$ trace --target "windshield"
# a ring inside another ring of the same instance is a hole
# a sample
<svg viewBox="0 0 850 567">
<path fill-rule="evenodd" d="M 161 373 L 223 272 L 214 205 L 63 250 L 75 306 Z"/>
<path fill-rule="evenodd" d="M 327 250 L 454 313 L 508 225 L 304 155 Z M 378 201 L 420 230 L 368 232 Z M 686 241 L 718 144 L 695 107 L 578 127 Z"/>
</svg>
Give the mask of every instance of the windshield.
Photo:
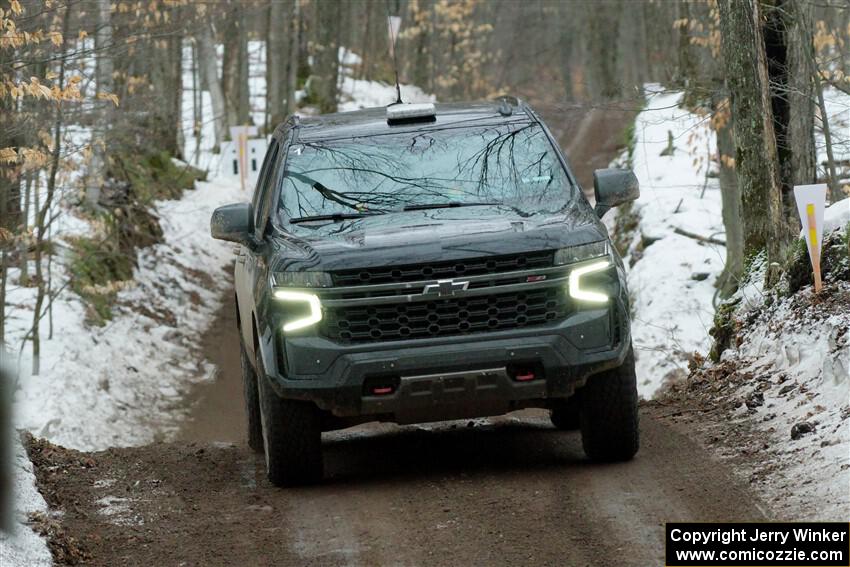
<svg viewBox="0 0 850 567">
<path fill-rule="evenodd" d="M 577 195 L 545 133 L 537 123 L 521 123 L 438 129 L 329 141 L 297 142 L 289 149 L 278 208 L 283 221 L 303 222 L 313 216 L 342 218 L 350 218 L 365 214 L 381 214 L 428 206 L 475 206 L 481 204 L 497 204 L 510 207 L 520 214 L 555 213 L 564 209 Z"/>
</svg>

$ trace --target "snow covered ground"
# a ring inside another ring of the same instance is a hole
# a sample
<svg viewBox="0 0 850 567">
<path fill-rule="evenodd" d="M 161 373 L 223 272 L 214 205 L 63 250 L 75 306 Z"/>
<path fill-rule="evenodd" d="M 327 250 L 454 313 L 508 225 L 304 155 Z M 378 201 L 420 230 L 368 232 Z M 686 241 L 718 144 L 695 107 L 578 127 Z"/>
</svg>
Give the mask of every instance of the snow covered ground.
<svg viewBox="0 0 850 567">
<path fill-rule="evenodd" d="M 177 430 L 184 411 L 183 397 L 193 385 L 212 376 L 213 370 L 198 352 L 197 337 L 205 330 L 219 307 L 221 293 L 231 286 L 226 267 L 232 259 L 231 247 L 209 237 L 209 217 L 216 206 L 249 198 L 234 183 L 200 183 L 180 200 L 157 203 L 156 211 L 163 229 L 165 242 L 141 251 L 132 282 L 119 293 L 114 318 L 103 327 L 86 327 L 84 303 L 68 288 L 59 293 L 53 302 L 54 338 L 42 341 L 41 374 L 28 376 L 30 350 L 24 348 L 14 416 L 16 425 L 64 446 L 85 450 L 146 443 Z M 34 491 L 26 457 L 17 458 L 15 472 L 21 515 L 42 509 L 43 503 L 26 495 Z M 22 528 L 23 537 L 10 547 L 0 539 L 0 554 L 4 556 L 30 552 L 37 556 L 47 548 L 33 544 L 34 533 Z M 32 305 L 33 288 L 16 288 L 10 296 L 10 302 L 19 306 Z M 24 334 L 30 320 L 22 317 L 12 321 L 12 340 Z M 67 280 L 64 266 L 56 264 L 54 276 L 59 282 Z M 30 565 L 29 560 L 9 564 Z"/>
<path fill-rule="evenodd" d="M 723 241 L 725 233 L 721 213 L 722 204 L 715 164 L 710 159 L 716 152 L 716 140 L 706 118 L 679 107 L 682 94 L 666 91 L 656 85 L 649 85 L 646 109 L 638 115 L 635 125 L 632 167 L 640 182 L 641 198 L 631 207 L 637 226 L 628 244 L 628 253 L 624 259 L 629 268 L 629 285 L 633 303 L 633 335 L 640 395 L 650 399 L 666 382 L 687 377 L 689 362 L 695 352 L 706 354 L 712 344 L 708 332 L 713 323 L 716 281 L 725 263 L 725 247 L 692 238 L 696 236 Z M 850 159 L 850 97 L 832 88 L 825 92 L 836 161 Z M 826 161 L 825 145 L 822 133 L 816 132 L 819 163 Z M 606 215 L 605 222 L 613 232 L 618 210 Z"/>
<path fill-rule="evenodd" d="M 766 451 L 773 474 L 764 478 L 761 489 L 783 502 L 777 513 L 784 519 L 842 520 L 850 513 L 850 405 L 850 343 L 846 334 L 850 324 L 850 312 L 845 308 L 839 312 L 825 313 L 799 305 L 812 301 L 812 290 L 807 290 L 797 297 L 786 300 L 764 311 L 744 339 L 740 348 L 727 354 L 726 360 L 732 361 L 742 370 L 768 379 L 743 385 L 741 389 L 750 400 L 756 400 L 759 404 L 744 404 L 738 410 L 770 438 Z M 844 300 L 850 295 L 850 284 L 843 282 Z"/>
<path fill-rule="evenodd" d="M 827 273 L 822 294 L 816 297 L 810 284 L 790 295 L 782 291 L 765 291 L 762 286 L 763 268 L 754 270 L 748 282 L 733 298 L 732 327 L 737 329 L 736 336 L 717 364 L 703 363 L 686 380 L 664 395 L 695 407 L 714 424 L 705 435 L 724 458 L 736 460 L 738 470 L 762 495 L 777 520 L 843 520 L 850 512 L 850 333 L 850 282 Z M 825 234 L 838 234 L 837 246 L 845 246 L 850 219 L 850 198 L 828 207 Z M 850 266 L 843 266 L 844 279 L 850 271 Z"/>
<path fill-rule="evenodd" d="M 846 332 L 850 328 L 849 283 L 835 283 L 833 304 L 813 302 L 810 288 L 766 307 L 762 279 L 756 274 L 739 292 L 738 318 L 743 321 L 740 347 L 727 351 L 719 365 L 706 369 L 717 380 L 729 381 L 728 387 L 717 385 L 708 404 L 741 403 L 733 414 L 731 427 L 752 430 L 752 457 L 741 464 L 780 519 L 845 519 L 850 508 L 850 348 Z M 715 282 L 724 265 L 725 247 L 699 241 L 682 233 L 724 240 L 718 179 L 705 175 L 709 156 L 716 151 L 714 136 L 704 118 L 678 107 L 681 95 L 651 88 L 647 108 L 637 116 L 632 164 L 641 185 L 641 196 L 630 212 L 636 225 L 626 257 L 633 314 L 633 331 L 640 394 L 646 398 L 654 397 L 662 387 L 689 377 L 688 363 L 695 357 L 700 364 L 712 344 L 707 330 L 713 325 Z M 850 97 L 831 89 L 826 94 L 836 160 L 850 158 Z M 846 229 L 850 216 L 850 199 L 828 208 L 825 231 Z M 734 430 L 725 437 L 726 456 L 740 457 Z M 822 135 L 817 132 L 820 163 L 826 160 Z M 606 224 L 614 231 L 617 212 L 606 216 Z M 687 395 L 700 396 L 699 387 L 689 390 Z M 764 469 L 748 470 L 755 462 Z"/>
<path fill-rule="evenodd" d="M 44 539 L 33 531 L 27 524 L 30 514 L 46 514 L 48 510 L 47 505 L 35 486 L 34 480 L 33 467 L 22 445 L 18 442 L 16 437 L 12 465 L 13 469 L 13 482 L 12 489 L 16 499 L 14 533 L 10 535 L 0 531 L 0 563 L 5 567 L 48 567 L 53 564 L 51 554 Z"/>
<path fill-rule="evenodd" d="M 708 244 L 678 233 L 677 229 L 703 237 L 723 237 L 719 183 L 716 177 L 706 175 L 706 169 L 711 167 L 709 156 L 716 151 L 714 135 L 705 118 L 678 107 L 682 93 L 668 93 L 650 84 L 647 108 L 636 117 L 632 167 L 640 182 L 641 196 L 633 205 L 630 213 L 639 219 L 624 260 L 629 269 L 628 277 L 633 313 L 632 330 L 640 395 L 649 399 L 665 381 L 686 377 L 689 359 L 695 351 L 706 352 L 711 344 L 708 334 L 714 316 L 713 299 L 716 290 L 714 284 L 724 265 L 725 247 L 715 244 Z M 605 220 L 612 232 L 614 220 L 619 211 L 607 214 Z"/>
</svg>

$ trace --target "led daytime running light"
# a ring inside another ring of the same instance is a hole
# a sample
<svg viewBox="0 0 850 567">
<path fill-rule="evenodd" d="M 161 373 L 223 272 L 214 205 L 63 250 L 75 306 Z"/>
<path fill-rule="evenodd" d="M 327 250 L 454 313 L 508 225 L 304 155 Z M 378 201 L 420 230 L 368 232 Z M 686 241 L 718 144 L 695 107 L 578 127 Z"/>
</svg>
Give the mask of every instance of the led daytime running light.
<svg viewBox="0 0 850 567">
<path fill-rule="evenodd" d="M 283 301 L 307 303 L 310 307 L 310 315 L 305 317 L 288 322 L 283 325 L 283 332 L 290 332 L 311 326 L 321 321 L 322 317 L 321 304 L 319 299 L 315 294 L 297 291 L 281 290 L 277 290 L 273 293 L 275 298 Z"/>
<path fill-rule="evenodd" d="M 593 273 L 605 270 L 609 267 L 609 262 L 605 260 L 585 265 L 574 269 L 570 272 L 569 279 L 569 294 L 572 298 L 593 303 L 606 303 L 609 298 L 607 294 L 581 289 L 580 283 L 582 276 Z"/>
</svg>

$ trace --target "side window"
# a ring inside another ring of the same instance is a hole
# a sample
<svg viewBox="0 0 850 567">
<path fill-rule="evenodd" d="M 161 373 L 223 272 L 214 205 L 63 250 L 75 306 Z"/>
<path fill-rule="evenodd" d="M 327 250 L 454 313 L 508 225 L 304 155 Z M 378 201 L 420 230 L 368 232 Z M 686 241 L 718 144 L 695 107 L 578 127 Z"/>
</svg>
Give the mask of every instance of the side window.
<svg viewBox="0 0 850 567">
<path fill-rule="evenodd" d="M 275 197 L 276 189 L 279 184 L 279 178 L 285 162 L 289 144 L 285 143 L 282 145 L 278 146 L 277 157 L 270 165 L 265 189 L 259 203 L 259 207 L 255 221 L 256 236 L 261 237 L 264 233 L 269 216 L 271 207 Z"/>
<path fill-rule="evenodd" d="M 254 214 L 254 225 L 258 227 L 258 222 L 261 217 L 260 214 L 261 203 L 269 185 L 270 174 L 274 169 L 274 164 L 276 160 L 278 147 L 277 140 L 273 138 L 266 153 L 254 193 L 252 201 L 252 210 Z"/>
</svg>

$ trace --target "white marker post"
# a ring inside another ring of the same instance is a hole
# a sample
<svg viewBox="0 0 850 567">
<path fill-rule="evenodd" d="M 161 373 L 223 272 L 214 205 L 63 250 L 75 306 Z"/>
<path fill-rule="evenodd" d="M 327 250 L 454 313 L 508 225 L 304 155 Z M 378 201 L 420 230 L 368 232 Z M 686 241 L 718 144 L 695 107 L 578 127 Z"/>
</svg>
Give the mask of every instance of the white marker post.
<svg viewBox="0 0 850 567">
<path fill-rule="evenodd" d="M 827 188 L 827 184 L 818 184 L 816 185 L 803 185 L 794 187 L 794 194 L 803 229 L 802 236 L 806 242 L 813 270 L 815 294 L 822 290 L 821 269 L 820 265 L 824 217 Z"/>
<path fill-rule="evenodd" d="M 237 151 L 239 167 L 239 172 L 241 188 L 244 192 L 246 188 L 247 164 L 247 138 L 256 136 L 258 131 L 256 126 L 247 125 L 243 126 L 232 126 L 229 130 L 233 141 L 237 146 Z"/>
</svg>

